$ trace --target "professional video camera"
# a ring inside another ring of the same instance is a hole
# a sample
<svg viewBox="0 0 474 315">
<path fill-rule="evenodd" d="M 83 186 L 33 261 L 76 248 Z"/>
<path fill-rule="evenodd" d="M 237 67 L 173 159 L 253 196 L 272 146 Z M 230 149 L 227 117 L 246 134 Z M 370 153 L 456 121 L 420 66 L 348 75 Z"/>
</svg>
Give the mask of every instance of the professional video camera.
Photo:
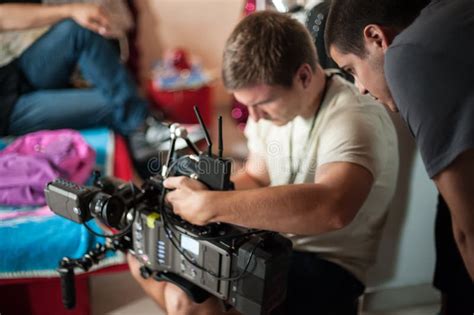
<svg viewBox="0 0 474 315">
<path fill-rule="evenodd" d="M 108 250 L 130 251 L 141 263 L 141 275 L 145 278 L 152 277 L 159 281 L 169 281 L 179 286 L 196 302 L 200 303 L 206 300 L 211 294 L 221 299 L 227 307 L 233 307 L 244 314 L 267 314 L 284 300 L 286 293 L 287 274 L 292 242 L 277 233 L 240 227 L 228 224 L 215 223 L 204 226 L 193 225 L 177 216 L 164 202 L 167 191 L 163 186 L 163 180 L 170 176 L 187 176 L 199 180 L 212 190 L 233 190 L 233 184 L 230 180 L 231 161 L 222 157 L 222 117 L 219 117 L 219 155 L 212 155 L 212 143 L 198 111 L 195 106 L 196 115 L 205 133 L 208 146 L 207 154 L 202 152 L 187 138 L 187 130 L 178 124 L 171 124 L 170 129 L 171 143 L 166 162 L 160 175 L 152 176 L 139 188 L 115 178 L 96 178 L 92 187 L 81 186 L 64 180 L 58 179 L 48 184 L 45 190 L 48 205 L 55 213 L 68 219 L 84 225 L 90 232 L 107 238 L 106 242 L 79 259 L 63 258 L 58 268 L 61 278 L 64 305 L 69 309 L 75 306 L 74 268 L 79 267 L 86 271 L 104 257 Z M 118 230 L 115 234 L 103 235 L 93 231 L 86 222 L 93 218 L 110 228 Z M 183 139 L 194 153 L 177 157 L 174 150 L 176 142 L 179 138 Z"/>
</svg>

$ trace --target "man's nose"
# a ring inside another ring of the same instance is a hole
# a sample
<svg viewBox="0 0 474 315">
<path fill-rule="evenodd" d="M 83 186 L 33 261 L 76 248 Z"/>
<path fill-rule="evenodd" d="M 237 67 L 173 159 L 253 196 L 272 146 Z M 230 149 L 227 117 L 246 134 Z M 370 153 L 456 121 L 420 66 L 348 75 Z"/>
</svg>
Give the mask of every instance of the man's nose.
<svg viewBox="0 0 474 315">
<path fill-rule="evenodd" d="M 249 106 L 248 109 L 250 117 L 256 122 L 258 122 L 261 118 L 261 116 L 257 108 L 253 106 Z"/>
<path fill-rule="evenodd" d="M 355 79 L 355 85 L 358 89 L 360 93 L 364 95 L 368 93 L 369 92 L 361 82 L 356 78 Z"/>
</svg>

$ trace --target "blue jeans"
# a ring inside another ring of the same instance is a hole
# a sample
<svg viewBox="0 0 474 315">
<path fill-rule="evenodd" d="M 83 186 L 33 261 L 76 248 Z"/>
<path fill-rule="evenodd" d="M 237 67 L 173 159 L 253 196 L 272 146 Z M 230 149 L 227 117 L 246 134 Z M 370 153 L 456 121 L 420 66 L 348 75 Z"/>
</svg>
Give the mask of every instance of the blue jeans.
<svg viewBox="0 0 474 315">
<path fill-rule="evenodd" d="M 71 20 L 65 20 L 53 26 L 17 59 L 17 64 L 32 89 L 22 94 L 14 106 L 10 119 L 9 134 L 18 135 L 43 129 L 56 129 L 65 128 L 82 129 L 103 126 L 108 127 L 124 135 L 128 135 L 139 127 L 143 122 L 147 114 L 148 106 L 145 100 L 139 97 L 135 84 L 124 66 L 120 62 L 118 51 L 110 42 L 101 36 L 80 26 Z M 93 88 L 81 89 L 70 88 L 70 77 L 77 65 L 85 79 L 92 84 Z"/>
</svg>

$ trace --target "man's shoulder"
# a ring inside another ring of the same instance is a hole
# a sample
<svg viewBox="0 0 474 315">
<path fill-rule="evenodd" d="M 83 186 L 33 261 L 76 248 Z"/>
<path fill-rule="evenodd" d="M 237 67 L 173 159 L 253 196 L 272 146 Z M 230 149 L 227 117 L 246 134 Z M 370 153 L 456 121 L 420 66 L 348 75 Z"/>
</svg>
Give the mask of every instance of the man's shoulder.
<svg viewBox="0 0 474 315">
<path fill-rule="evenodd" d="M 413 23 L 396 36 L 393 42 L 388 49 L 386 58 L 391 59 L 393 50 L 406 50 L 408 55 L 410 50 L 420 48 L 432 52 L 446 51 L 445 47 L 450 47 L 454 54 L 457 46 L 469 45 L 470 39 L 472 42 L 472 32 L 474 29 L 474 24 L 472 17 L 474 14 L 474 1 L 470 0 L 433 0 L 427 7 L 422 10 L 420 14 Z"/>
<path fill-rule="evenodd" d="M 330 91 L 327 107 L 327 111 L 328 115 L 339 115 L 345 113 L 349 114 L 350 113 L 379 113 L 386 114 L 386 112 L 381 104 L 377 103 L 374 98 L 368 95 L 362 95 L 352 83 L 339 76 L 335 76 L 332 80 L 332 85 Z"/>
</svg>

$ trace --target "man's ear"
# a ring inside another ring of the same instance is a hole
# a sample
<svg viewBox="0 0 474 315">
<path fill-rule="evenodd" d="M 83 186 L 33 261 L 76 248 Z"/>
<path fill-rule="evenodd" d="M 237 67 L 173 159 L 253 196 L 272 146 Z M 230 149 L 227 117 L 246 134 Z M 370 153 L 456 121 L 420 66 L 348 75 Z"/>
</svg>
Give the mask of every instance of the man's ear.
<svg viewBox="0 0 474 315">
<path fill-rule="evenodd" d="M 305 63 L 300 66 L 296 73 L 296 77 L 297 81 L 301 82 L 303 88 L 305 88 L 309 87 L 312 80 L 313 75 L 313 71 L 310 65 Z"/>
<path fill-rule="evenodd" d="M 380 26 L 376 24 L 369 24 L 364 28 L 363 33 L 365 46 L 367 50 L 378 49 L 382 49 L 383 53 L 385 53 L 392 41 L 395 36 L 395 32 L 389 30 L 388 28 Z"/>
</svg>

